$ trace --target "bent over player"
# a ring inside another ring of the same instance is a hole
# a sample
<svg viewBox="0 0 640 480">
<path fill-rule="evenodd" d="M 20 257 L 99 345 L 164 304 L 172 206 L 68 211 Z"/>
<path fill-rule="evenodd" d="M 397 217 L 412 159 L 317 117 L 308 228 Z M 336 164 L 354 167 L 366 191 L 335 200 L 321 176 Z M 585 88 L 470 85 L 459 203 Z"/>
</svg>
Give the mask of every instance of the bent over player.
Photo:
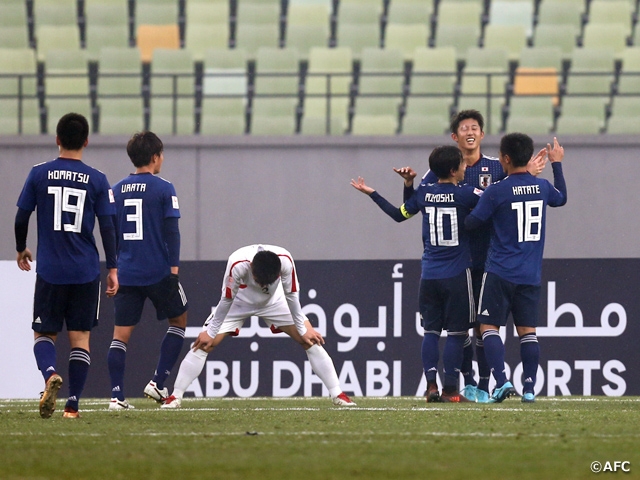
<svg viewBox="0 0 640 480">
<path fill-rule="evenodd" d="M 488 187 L 477 206 L 465 221 L 465 226 L 470 229 L 477 228 L 491 219 L 493 227 L 491 241 L 481 287 L 477 318 L 479 322 L 487 359 L 496 383 L 489 403 L 500 402 L 517 393 L 506 377 L 504 361 L 505 350 L 499 332 L 499 327 L 506 325 L 509 314 L 513 315 L 513 321 L 520 340 L 521 357 L 523 366 L 523 402 L 535 402 L 534 390 L 539 360 L 539 348 L 536 333 L 541 285 L 541 273 L 545 236 L 546 206 L 559 207 L 567 202 L 567 191 L 561 164 L 565 152 L 555 137 L 553 149 L 548 143 L 545 152 L 552 163 L 554 185 L 544 179 L 539 179 L 527 172 L 527 164 L 533 152 L 533 140 L 522 133 L 510 133 L 501 138 L 499 159 L 508 177 Z"/>
<path fill-rule="evenodd" d="M 144 394 L 162 403 L 169 394 L 163 383 L 169 375 L 182 349 L 187 319 L 187 300 L 179 280 L 180 233 L 178 224 L 180 215 L 178 199 L 173 185 L 159 176 L 164 159 L 162 142 L 153 132 L 134 133 L 127 146 L 127 153 L 137 171 L 113 186 L 116 203 L 117 214 L 119 278 L 121 286 L 115 298 L 115 322 L 113 338 L 108 354 L 108 362 L 112 394 L 109 410 L 120 410 L 133 408 L 126 400 L 124 394 L 124 376 L 127 345 L 135 326 L 139 323 L 145 301 L 149 298 L 156 309 L 158 321 L 168 318 L 169 326 L 161 345 L 159 358 L 154 376 L 144 389 Z"/>
<path fill-rule="evenodd" d="M 269 325 L 274 333 L 285 332 L 304 348 L 314 373 L 320 378 L 328 390 L 335 406 L 355 406 L 354 402 L 342 391 L 332 359 L 323 347 L 324 339 L 312 326 L 302 312 L 299 297 L 299 284 L 293 259 L 290 253 L 282 247 L 267 245 L 250 245 L 237 250 L 229 256 L 225 272 L 220 301 L 205 323 L 202 331 L 181 363 L 172 394 L 161 408 L 179 408 L 184 392 L 199 375 L 204 367 L 208 354 L 228 335 L 237 335 L 245 320 L 252 316 L 259 316 Z"/>
<path fill-rule="evenodd" d="M 352 187 L 366 194 L 386 213 L 399 223 L 420 212 L 424 215 L 422 236 L 424 248 L 419 294 L 419 307 L 424 334 L 421 352 L 424 371 L 427 382 L 427 402 L 468 402 L 469 400 L 458 393 L 458 380 L 463 359 L 463 350 L 469 328 L 473 325 L 475 308 L 470 267 L 472 266 L 468 234 L 464 228 L 464 220 L 471 210 L 475 206 L 482 191 L 467 185 L 459 185 L 464 179 L 466 165 L 459 149 L 450 145 L 435 148 L 429 158 L 429 167 L 438 179 L 435 183 L 422 182 L 409 199 L 399 208 L 394 207 L 374 190 L 366 185 L 361 177 L 357 181 L 351 180 Z M 444 370 L 444 381 L 443 392 L 440 397 L 436 380 L 439 355 L 438 344 L 443 329 L 448 332 L 443 358 Z"/>
<path fill-rule="evenodd" d="M 90 364 L 90 330 L 97 325 L 100 289 L 100 273 L 99 256 L 93 233 L 97 215 L 108 271 L 106 295 L 114 296 L 118 289 L 115 228 L 112 221 L 115 211 L 113 196 L 106 175 L 82 162 L 83 150 L 88 144 L 89 125 L 85 117 L 71 112 L 60 119 L 56 128 L 56 142 L 59 147 L 59 157 L 54 160 L 34 166 L 29 174 L 19 198 L 15 226 L 17 261 L 20 270 L 29 271 L 32 255 L 26 244 L 30 214 L 37 208 L 38 243 L 33 317 L 34 343 L 33 349 L 38 369 L 42 372 L 46 385 L 40 401 L 39 409 L 41 418 L 50 418 L 55 409 L 57 393 L 62 384 L 62 377 L 57 373 L 55 341 L 65 322 L 71 347 L 68 367 L 69 395 L 63 414 L 63 418 L 78 418 L 79 401 L 85 384 Z"/>
</svg>

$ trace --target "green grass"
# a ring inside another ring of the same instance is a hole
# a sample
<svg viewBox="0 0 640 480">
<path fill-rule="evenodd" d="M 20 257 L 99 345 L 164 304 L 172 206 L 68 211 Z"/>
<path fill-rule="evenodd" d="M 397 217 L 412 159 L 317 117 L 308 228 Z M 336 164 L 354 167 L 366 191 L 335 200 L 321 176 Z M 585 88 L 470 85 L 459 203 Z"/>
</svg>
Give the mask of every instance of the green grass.
<svg viewBox="0 0 640 480">
<path fill-rule="evenodd" d="M 358 408 L 334 408 L 327 398 L 184 400 L 182 410 L 162 411 L 150 400 L 134 399 L 135 411 L 108 412 L 106 399 L 82 400 L 80 420 L 62 419 L 59 409 L 50 420 L 39 419 L 36 401 L 0 401 L 0 479 L 96 478 L 123 479 L 161 478 L 168 479 L 338 479 L 349 478 L 376 479 L 453 479 L 460 478 L 547 479 L 594 478 L 589 466 L 594 461 L 631 461 L 631 474 L 615 473 L 626 478 L 640 477 L 640 399 L 636 397 L 611 398 L 595 397 L 540 398 L 535 404 L 524 405 L 512 398 L 499 405 L 456 404 L 428 404 L 416 397 L 390 398 L 357 398 Z"/>
</svg>

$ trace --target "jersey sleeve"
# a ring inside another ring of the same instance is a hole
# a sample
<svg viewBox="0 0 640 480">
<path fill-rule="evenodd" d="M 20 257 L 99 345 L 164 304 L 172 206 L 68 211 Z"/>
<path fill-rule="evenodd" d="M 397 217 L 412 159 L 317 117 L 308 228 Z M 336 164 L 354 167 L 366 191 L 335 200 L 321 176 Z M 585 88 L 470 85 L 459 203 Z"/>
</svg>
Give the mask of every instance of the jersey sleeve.
<svg viewBox="0 0 640 480">
<path fill-rule="evenodd" d="M 168 185 L 169 188 L 166 189 L 166 197 L 164 203 L 164 214 L 165 218 L 171 217 L 180 218 L 180 214 L 178 198 L 174 187 L 170 182 Z"/>
<path fill-rule="evenodd" d="M 207 326 L 207 333 L 211 338 L 215 338 L 231 307 L 246 274 L 250 272 L 250 263 L 247 261 L 234 261 L 230 259 L 228 262 L 223 282 L 221 298 L 217 306 L 213 317 Z"/>
<path fill-rule="evenodd" d="M 490 218 L 493 213 L 494 208 L 495 186 L 491 184 L 484 192 L 477 202 L 477 204 L 465 221 L 465 226 L 474 225 L 478 223 L 484 223 Z"/>
<path fill-rule="evenodd" d="M 567 201 L 567 194 L 566 183 L 563 174 L 561 162 L 553 162 L 552 166 L 554 177 L 554 186 L 550 186 L 549 191 L 548 206 L 554 207 L 563 206 Z"/>
<path fill-rule="evenodd" d="M 98 192 L 96 200 L 95 213 L 98 216 L 109 216 L 116 215 L 115 197 L 106 177 L 107 176 L 101 175 L 97 187 Z"/>
<path fill-rule="evenodd" d="M 299 284 L 294 261 L 290 254 L 279 254 L 281 265 L 281 281 L 287 303 L 295 325 L 297 330 L 300 335 L 304 335 L 307 330 L 305 324 L 306 319 L 302 311 L 299 298 Z"/>
<path fill-rule="evenodd" d="M 33 167 L 26 180 L 18 200 L 17 205 L 20 208 L 31 212 L 35 210 L 36 206 L 36 199 L 37 201 L 35 183 L 36 170 Z"/>
</svg>

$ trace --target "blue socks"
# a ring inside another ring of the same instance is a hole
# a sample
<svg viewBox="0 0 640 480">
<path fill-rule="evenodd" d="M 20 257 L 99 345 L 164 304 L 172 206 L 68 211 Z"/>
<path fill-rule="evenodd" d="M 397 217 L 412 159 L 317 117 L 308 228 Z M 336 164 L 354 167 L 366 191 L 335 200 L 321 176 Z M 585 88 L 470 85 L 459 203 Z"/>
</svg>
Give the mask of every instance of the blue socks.
<svg viewBox="0 0 640 480">
<path fill-rule="evenodd" d="M 164 388 L 164 382 L 169 375 L 181 352 L 185 334 L 185 329 L 178 327 L 170 326 L 167 331 L 161 345 L 160 355 L 153 380 L 156 384 L 157 388 L 161 390 Z"/>
<path fill-rule="evenodd" d="M 116 398 L 121 401 L 124 401 L 124 375 L 127 344 L 116 339 L 112 340 L 107 359 L 108 363 L 109 374 L 111 382 L 111 397 Z"/>
<path fill-rule="evenodd" d="M 440 335 L 432 332 L 425 332 L 423 339 L 421 352 L 424 372 L 427 382 L 435 382 L 437 374 L 437 366 L 439 358 L 439 351 L 438 346 Z"/>
<path fill-rule="evenodd" d="M 476 356 L 478 365 L 479 381 L 477 387 L 485 392 L 489 392 L 489 383 L 491 374 L 491 370 L 487 362 L 484 347 L 484 343 L 481 337 L 476 337 Z"/>
<path fill-rule="evenodd" d="M 497 330 L 487 330 L 482 335 L 484 345 L 484 349 L 487 362 L 495 379 L 497 389 L 507 382 L 504 363 L 505 351 L 504 346 Z"/>
<path fill-rule="evenodd" d="M 34 345 L 33 349 L 38 369 L 40 370 L 46 382 L 53 373 L 56 373 L 56 349 L 54 341 L 50 337 L 44 336 L 40 336 L 34 340 Z"/>
<path fill-rule="evenodd" d="M 520 338 L 520 351 L 523 368 L 523 393 L 534 393 L 534 389 L 539 361 L 540 351 L 536 333 L 531 333 L 525 335 Z"/>
<path fill-rule="evenodd" d="M 476 386 L 476 383 L 473 374 L 472 359 L 473 361 L 473 350 L 472 343 L 470 338 L 467 334 L 464 340 L 463 353 L 461 368 L 461 372 L 463 376 L 465 385 L 469 385 Z"/>
<path fill-rule="evenodd" d="M 80 348 L 72 348 L 70 352 L 69 363 L 69 397 L 65 406 L 77 411 L 80 397 L 84 388 L 88 373 L 90 364 L 90 355 L 87 350 Z"/>
<path fill-rule="evenodd" d="M 444 376 L 444 387 L 451 387 L 446 390 L 449 391 L 458 391 L 458 383 L 463 356 L 463 348 L 466 340 L 470 340 L 467 334 L 456 335 L 449 332 L 445 345 L 443 354 Z M 472 351 L 470 342 L 469 341 L 469 346 Z"/>
</svg>

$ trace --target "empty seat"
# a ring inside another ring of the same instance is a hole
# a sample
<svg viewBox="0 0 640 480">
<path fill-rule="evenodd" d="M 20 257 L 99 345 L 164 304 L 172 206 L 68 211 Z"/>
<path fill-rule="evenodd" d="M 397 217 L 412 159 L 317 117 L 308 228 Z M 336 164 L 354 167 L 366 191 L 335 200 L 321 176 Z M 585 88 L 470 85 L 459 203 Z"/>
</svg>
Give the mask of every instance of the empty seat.
<svg viewBox="0 0 640 480">
<path fill-rule="evenodd" d="M 390 115 L 376 115 L 356 114 L 353 119 L 351 135 L 394 135 L 397 130 L 397 117 Z"/>
<path fill-rule="evenodd" d="M 602 124 L 598 119 L 590 117 L 564 115 L 558 118 L 555 133 L 559 135 L 573 135 L 578 134 L 589 135 L 593 135 L 601 133 L 603 128 Z"/>
<path fill-rule="evenodd" d="M 466 95 L 474 94 L 489 95 L 504 95 L 507 86 L 508 78 L 509 66 L 507 50 L 498 48 L 471 48 L 468 53 L 468 60 L 462 75 L 461 86 L 461 94 Z"/>
<path fill-rule="evenodd" d="M 440 135 L 448 131 L 451 114 L 451 107 L 453 103 L 453 97 L 422 97 L 411 95 L 407 99 L 406 110 L 402 120 L 402 133 L 410 135 Z"/>
<path fill-rule="evenodd" d="M 617 28 L 621 28 L 626 36 L 630 36 L 633 23 L 633 14 L 635 11 L 635 4 L 626 0 L 592 0 L 589 5 L 589 25 L 602 24 L 607 24 Z"/>
<path fill-rule="evenodd" d="M 453 94 L 456 82 L 456 74 L 457 70 L 455 49 L 452 47 L 430 48 L 422 47 L 415 50 L 411 77 L 410 88 L 412 94 Z"/>
<path fill-rule="evenodd" d="M 557 47 L 533 47 L 531 48 L 524 48 L 521 52 L 519 65 L 515 71 L 513 90 L 514 95 L 528 95 L 551 96 L 556 104 L 558 100 L 559 86 L 561 80 L 560 73 L 562 69 L 562 51 Z"/>
<path fill-rule="evenodd" d="M 500 48 L 508 50 L 510 60 L 516 60 L 518 59 L 522 49 L 526 47 L 527 43 L 527 35 L 524 27 L 520 25 L 494 25 L 490 24 L 485 27 L 484 48 Z"/>
<path fill-rule="evenodd" d="M 0 49 L 0 96 L 10 96 L 10 98 L 0 98 L 0 133 L 5 134 L 35 134 L 40 133 L 38 102 L 36 95 L 36 75 L 37 71 L 35 55 L 33 49 Z"/>
<path fill-rule="evenodd" d="M 561 2 L 550 0 L 544 0 L 539 4 L 538 19 L 538 26 L 547 25 L 571 25 L 574 29 L 579 30 L 582 25 L 582 13 L 584 12 L 585 2 L 582 0 L 575 2 Z"/>
<path fill-rule="evenodd" d="M 458 1 L 439 2 L 437 14 L 437 21 L 438 27 L 447 25 L 461 27 L 480 27 L 482 18 L 483 8 L 482 2 L 467 2 L 461 3 Z"/>
<path fill-rule="evenodd" d="M 57 123 L 62 116 L 70 112 L 76 112 L 86 117 L 90 125 L 90 131 L 94 130 L 92 109 L 90 97 L 86 98 L 52 99 L 45 102 L 47 125 L 47 133 L 55 135 Z"/>
<path fill-rule="evenodd" d="M 77 26 L 77 0 L 34 0 L 33 5 L 34 24 L 39 27 L 44 25 L 59 26 L 66 25 L 73 26 Z"/>
<path fill-rule="evenodd" d="M 188 23 L 186 27 L 185 36 L 185 48 L 191 50 L 196 61 L 202 61 L 207 50 L 213 48 L 227 48 L 229 44 L 229 24 L 217 24 L 213 29 L 211 25 L 192 23 Z"/>
<path fill-rule="evenodd" d="M 406 59 L 411 59 L 416 48 L 424 47 L 428 46 L 429 30 L 426 24 L 388 24 L 385 36 L 385 48 L 398 49 L 402 51 Z"/>
<path fill-rule="evenodd" d="M 160 0 L 136 0 L 135 5 L 135 25 L 162 25 L 177 24 L 179 9 L 177 0 L 166 1 Z"/>
<path fill-rule="evenodd" d="M 572 55 L 571 68 L 568 75 L 567 80 L 566 90 L 568 94 L 592 94 L 609 95 L 611 91 L 611 87 L 614 77 L 615 60 L 613 50 L 601 48 L 583 48 L 576 49 Z"/>
<path fill-rule="evenodd" d="M 254 99 L 254 103 L 252 107 L 251 124 L 251 134 L 256 135 L 291 135 L 295 133 L 296 125 L 296 113 L 297 99 L 293 98 L 263 98 L 261 99 Z"/>
<path fill-rule="evenodd" d="M 36 39 L 38 60 L 44 61 L 49 49 L 54 49 L 58 50 L 63 49 L 72 50 L 70 49 L 80 50 L 80 35 L 78 27 L 74 25 L 53 26 L 49 25 L 36 27 Z"/>
<path fill-rule="evenodd" d="M 429 25 L 431 21 L 431 17 L 434 12 L 433 2 L 428 0 L 393 0 L 388 7 L 387 24 L 405 24 L 403 25 L 420 24 Z"/>
<path fill-rule="evenodd" d="M 108 47 L 100 50 L 97 81 L 97 94 L 99 103 L 104 98 L 114 96 L 134 96 L 141 97 L 142 85 L 142 66 L 139 52 L 137 48 L 118 48 Z"/>
<path fill-rule="evenodd" d="M 509 110 L 506 126 L 506 132 L 521 131 L 533 134 L 537 134 L 548 133 L 553 126 L 554 116 L 554 108 L 552 99 L 548 97 L 542 98 L 513 96 L 510 101 Z"/>
<path fill-rule="evenodd" d="M 303 59 L 307 59 L 310 48 L 315 47 L 327 47 L 330 36 L 330 19 L 331 9 L 328 4 L 319 4 L 290 4 L 288 9 L 286 31 L 285 30 L 286 45 L 296 48 Z"/>
<path fill-rule="evenodd" d="M 114 25 L 112 26 L 94 26 L 86 29 L 86 50 L 91 60 L 97 60 L 101 48 L 108 47 L 121 48 L 125 48 L 129 47 L 129 27 L 126 25 Z"/>
<path fill-rule="evenodd" d="M 525 35 L 529 38 L 532 34 L 534 9 L 534 2 L 531 0 L 519 0 L 515 1 L 501 0 L 493 0 L 490 5 L 489 14 L 489 25 L 516 26 L 523 27 L 525 31 Z"/>
<path fill-rule="evenodd" d="M 629 47 L 624 50 L 622 54 L 622 64 L 620 76 L 618 82 L 618 92 L 622 94 L 627 94 L 631 93 L 636 94 L 640 94 L 640 46 Z"/>
<path fill-rule="evenodd" d="M 216 29 L 225 24 L 228 26 L 230 13 L 230 6 L 228 0 L 207 1 L 203 0 L 198 1 L 194 0 L 190 0 L 186 2 L 185 17 L 185 22 L 187 26 L 196 24 L 201 25 L 215 26 Z"/>
<path fill-rule="evenodd" d="M 568 25 L 560 27 L 556 25 L 539 25 L 536 29 L 534 35 L 534 45 L 537 47 L 557 47 L 561 49 L 564 58 L 569 59 L 577 43 L 577 37 L 579 34 L 579 29 Z"/>
<path fill-rule="evenodd" d="M 237 48 L 242 48 L 247 54 L 249 59 L 253 59 L 258 49 L 263 46 L 270 47 L 278 47 L 279 43 L 280 29 L 278 24 L 247 24 L 243 23 L 237 25 L 235 44 Z"/>
<path fill-rule="evenodd" d="M 16 27 L 10 26 L 0 26 L 0 48 L 13 48 L 20 49 L 29 48 L 29 36 L 28 27 L 25 25 L 21 25 Z"/>
<path fill-rule="evenodd" d="M 613 112 L 608 120 L 607 133 L 616 134 L 640 134 L 640 117 L 637 115 L 640 108 L 640 97 L 618 96 L 613 99 L 611 111 Z"/>
<path fill-rule="evenodd" d="M 604 97 L 588 97 L 566 96 L 562 99 L 561 112 L 561 117 L 580 118 L 591 118 L 597 120 L 599 128 L 603 128 L 606 114 L 606 106 L 608 102 L 608 98 Z M 565 124 L 563 128 L 569 128 Z M 567 123 L 566 120 L 562 122 Z"/>
<path fill-rule="evenodd" d="M 351 50 L 354 58 L 359 59 L 364 48 L 380 47 L 380 26 L 373 24 L 353 24 L 339 23 L 336 38 L 336 42 L 339 47 L 345 47 Z"/>
<path fill-rule="evenodd" d="M 626 47 L 628 34 L 625 32 L 622 24 L 590 24 L 585 25 L 582 44 L 584 48 L 611 48 L 618 57 Z"/>
<path fill-rule="evenodd" d="M 180 49 L 179 28 L 177 24 L 169 25 L 144 25 L 139 25 L 137 29 L 137 46 L 140 52 L 142 61 L 146 63 L 151 61 L 155 49 Z"/>
<path fill-rule="evenodd" d="M 151 66 L 150 93 L 150 129 L 159 134 L 194 134 L 194 110 L 195 104 L 194 95 L 195 89 L 194 66 L 193 58 L 188 50 L 155 49 Z"/>
<path fill-rule="evenodd" d="M 350 0 L 341 0 L 338 4 L 338 13 L 337 18 L 338 26 L 340 23 L 355 24 L 361 24 L 380 25 L 380 16 L 382 12 L 383 3 L 379 0 L 364 1 Z"/>
<path fill-rule="evenodd" d="M 101 135 L 129 135 L 144 130 L 144 108 L 142 98 L 111 98 L 103 99 L 99 104 L 99 125 L 98 130 Z"/>
<path fill-rule="evenodd" d="M 465 60 L 469 49 L 477 47 L 481 31 L 479 26 L 468 26 L 462 29 L 454 25 L 438 25 L 436 30 L 435 43 L 436 47 L 454 47 L 456 50 L 456 56 L 458 60 Z"/>
</svg>

